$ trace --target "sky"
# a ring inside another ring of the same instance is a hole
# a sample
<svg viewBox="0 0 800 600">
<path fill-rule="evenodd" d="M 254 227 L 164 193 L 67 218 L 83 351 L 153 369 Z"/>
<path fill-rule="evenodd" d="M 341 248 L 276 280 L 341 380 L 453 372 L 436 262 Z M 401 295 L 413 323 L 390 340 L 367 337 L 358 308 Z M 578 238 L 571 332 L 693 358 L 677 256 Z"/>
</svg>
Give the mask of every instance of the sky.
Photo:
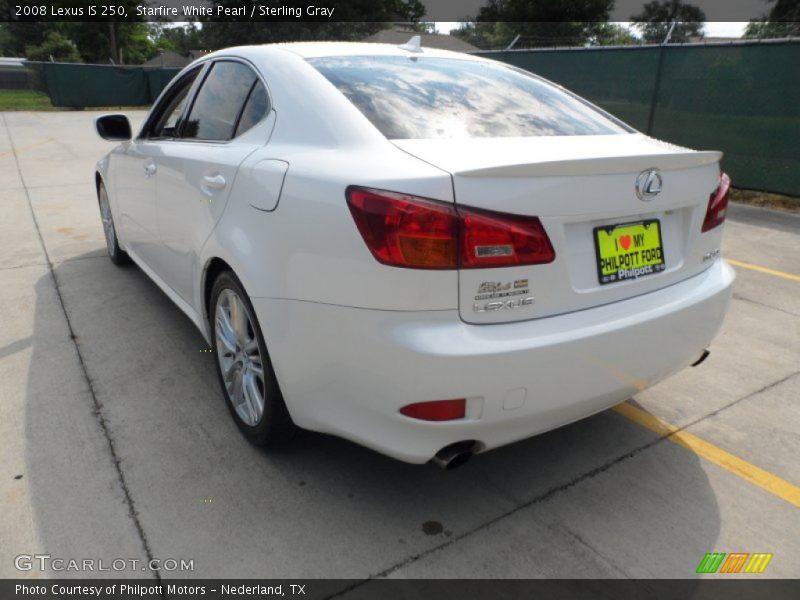
<svg viewBox="0 0 800 600">
<path fill-rule="evenodd" d="M 747 25 L 747 22 L 705 22 L 705 33 L 707 37 L 741 37 Z M 457 22 L 436 22 L 436 30 L 441 33 L 447 33 L 451 30 L 457 28 L 460 24 Z M 622 22 L 621 25 L 630 27 L 630 23 Z"/>
</svg>

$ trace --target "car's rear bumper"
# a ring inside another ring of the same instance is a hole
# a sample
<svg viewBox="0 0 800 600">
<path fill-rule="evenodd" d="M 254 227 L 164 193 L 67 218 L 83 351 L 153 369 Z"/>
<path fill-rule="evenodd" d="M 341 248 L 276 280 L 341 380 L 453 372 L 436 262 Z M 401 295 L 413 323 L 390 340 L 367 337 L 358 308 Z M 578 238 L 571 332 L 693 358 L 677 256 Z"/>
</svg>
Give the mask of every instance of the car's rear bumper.
<svg viewBox="0 0 800 600">
<path fill-rule="evenodd" d="M 446 445 L 463 440 L 477 440 L 481 449 L 489 449 L 567 424 L 621 402 L 694 361 L 719 330 L 729 302 L 734 274 L 725 261 L 717 260 L 707 271 L 680 283 L 636 298 L 568 314 L 529 321 L 494 325 L 468 325 L 459 319 L 458 311 L 406 312 L 368 310 L 299 301 L 252 298 L 290 413 L 299 426 L 344 437 L 399 459 L 421 464 Z M 409 403 L 454 398 L 469 398 L 467 419 L 434 424 L 399 415 L 398 409 Z"/>
</svg>

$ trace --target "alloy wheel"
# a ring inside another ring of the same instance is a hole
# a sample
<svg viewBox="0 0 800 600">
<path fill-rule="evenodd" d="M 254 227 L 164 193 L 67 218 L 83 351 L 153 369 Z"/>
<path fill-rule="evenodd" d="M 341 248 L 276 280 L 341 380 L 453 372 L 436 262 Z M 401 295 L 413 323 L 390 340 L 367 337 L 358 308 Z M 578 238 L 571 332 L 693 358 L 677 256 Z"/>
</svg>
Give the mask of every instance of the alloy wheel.
<svg viewBox="0 0 800 600">
<path fill-rule="evenodd" d="M 265 396 L 264 366 L 252 318 L 244 302 L 233 290 L 226 288 L 220 292 L 215 308 L 215 331 L 217 355 L 226 392 L 239 418 L 248 426 L 256 426 L 261 420 L 264 414 Z"/>
<path fill-rule="evenodd" d="M 107 193 L 104 187 L 101 186 L 99 192 L 99 198 L 101 217 L 109 255 L 113 257 L 114 255 L 116 244 L 116 237 L 114 225 Z"/>
</svg>

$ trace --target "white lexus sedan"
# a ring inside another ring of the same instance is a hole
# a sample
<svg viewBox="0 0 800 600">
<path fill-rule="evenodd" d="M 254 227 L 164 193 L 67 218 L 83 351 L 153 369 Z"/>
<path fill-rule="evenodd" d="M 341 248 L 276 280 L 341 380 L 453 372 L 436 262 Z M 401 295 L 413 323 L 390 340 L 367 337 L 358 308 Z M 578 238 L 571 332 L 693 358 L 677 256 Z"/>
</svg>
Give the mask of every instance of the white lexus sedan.
<svg viewBox="0 0 800 600">
<path fill-rule="evenodd" d="M 255 445 L 285 442 L 298 427 L 338 435 L 406 462 L 458 466 L 471 455 L 570 423 L 619 403 L 680 369 L 703 360 L 728 308 L 734 273 L 719 255 L 730 180 L 720 172 L 718 152 L 697 152 L 651 139 L 555 84 L 501 63 L 472 56 L 421 48 L 413 41 L 403 46 L 339 43 L 303 43 L 233 48 L 209 54 L 183 70 L 164 91 L 135 136 L 123 114 L 97 118 L 97 133 L 120 144 L 98 163 L 95 178 L 109 255 L 116 265 L 133 260 L 188 315 L 214 349 L 224 398 L 240 430 Z"/>
</svg>

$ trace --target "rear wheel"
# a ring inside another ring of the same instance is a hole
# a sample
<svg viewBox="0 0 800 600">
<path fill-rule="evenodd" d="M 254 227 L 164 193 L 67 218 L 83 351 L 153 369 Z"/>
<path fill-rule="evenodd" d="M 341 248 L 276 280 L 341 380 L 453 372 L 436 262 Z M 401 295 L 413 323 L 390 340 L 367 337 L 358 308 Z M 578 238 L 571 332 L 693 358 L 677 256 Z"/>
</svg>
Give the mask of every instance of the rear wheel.
<svg viewBox="0 0 800 600">
<path fill-rule="evenodd" d="M 112 262 L 119 266 L 130 264 L 131 260 L 128 254 L 120 248 L 110 207 L 108 195 L 104 185 L 101 183 L 98 188 L 98 199 L 108 254 Z"/>
<path fill-rule="evenodd" d="M 296 429 L 288 413 L 280 391 L 252 305 L 237 278 L 230 272 L 223 272 L 216 280 L 212 289 L 209 314 L 211 319 L 212 345 L 216 352 L 218 376 L 227 405 L 238 427 L 251 442 L 257 445 L 267 445 L 284 442 L 292 437 Z"/>
</svg>

